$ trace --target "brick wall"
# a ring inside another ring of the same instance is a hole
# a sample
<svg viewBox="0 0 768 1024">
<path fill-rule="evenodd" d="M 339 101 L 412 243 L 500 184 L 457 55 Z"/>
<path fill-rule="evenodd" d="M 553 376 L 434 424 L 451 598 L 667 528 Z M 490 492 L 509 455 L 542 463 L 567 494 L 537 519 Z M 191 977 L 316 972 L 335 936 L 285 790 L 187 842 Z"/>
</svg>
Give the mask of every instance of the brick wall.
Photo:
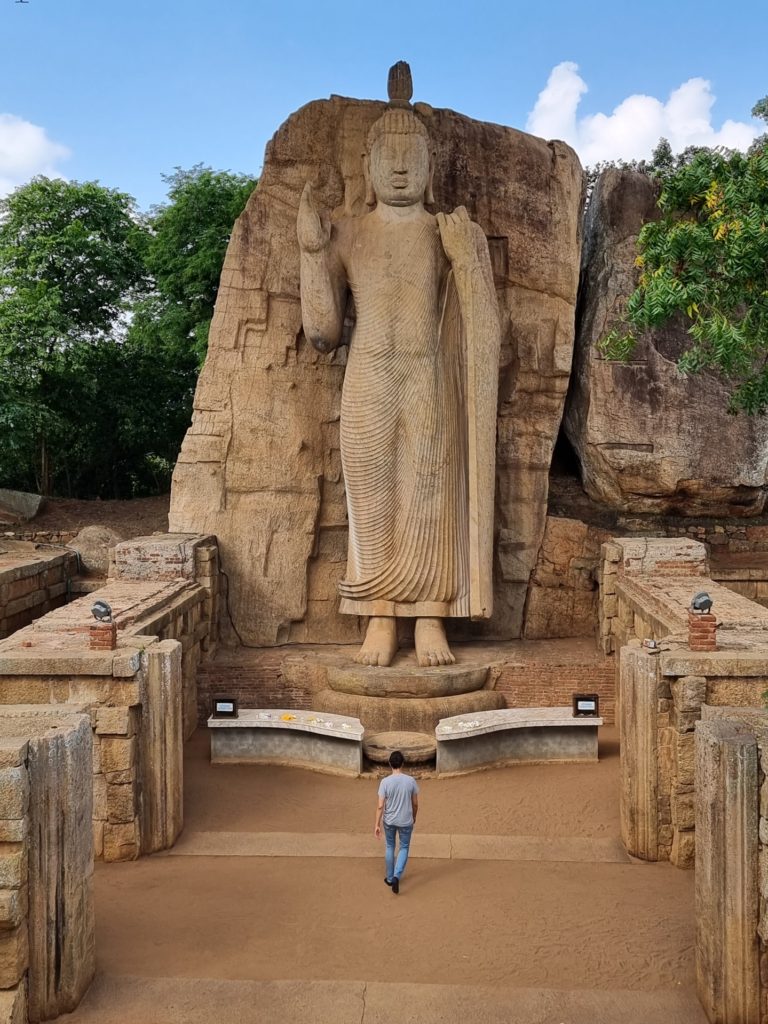
<svg viewBox="0 0 768 1024">
<path fill-rule="evenodd" d="M 592 642 L 575 639 L 555 641 L 534 641 L 492 645 L 472 645 L 478 660 L 486 653 L 490 664 L 503 664 L 495 688 L 503 694 L 509 707 L 571 706 L 573 692 L 595 692 L 599 694 L 601 714 L 609 724 L 615 719 L 615 659 L 605 657 L 594 649 Z M 324 677 L 311 668 L 314 652 L 332 649 L 295 645 L 291 647 L 220 651 L 215 662 L 202 665 L 198 672 L 198 722 L 202 727 L 210 714 L 213 698 L 234 697 L 243 708 L 312 708 L 314 693 L 325 686 Z M 349 656 L 356 649 L 333 646 L 332 651 Z"/>
</svg>

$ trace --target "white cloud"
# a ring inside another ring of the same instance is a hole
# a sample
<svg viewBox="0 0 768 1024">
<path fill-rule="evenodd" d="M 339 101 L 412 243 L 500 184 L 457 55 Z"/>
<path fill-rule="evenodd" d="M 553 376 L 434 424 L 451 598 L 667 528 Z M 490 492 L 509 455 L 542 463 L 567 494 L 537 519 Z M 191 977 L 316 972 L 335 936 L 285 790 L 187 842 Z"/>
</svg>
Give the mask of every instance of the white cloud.
<svg viewBox="0 0 768 1024">
<path fill-rule="evenodd" d="M 19 185 L 27 181 L 35 175 L 41 174 L 51 177 L 60 177 L 61 173 L 57 166 L 60 161 L 66 159 L 71 152 L 64 146 L 50 139 L 43 128 L 12 114 L 0 113 L 0 196 L 6 195 Z"/>
<path fill-rule="evenodd" d="M 699 77 L 690 79 L 674 90 L 666 101 L 640 94 L 628 96 L 609 114 L 600 113 L 579 118 L 577 114 L 581 98 L 588 89 L 574 62 L 562 62 L 553 69 L 528 118 L 526 129 L 536 135 L 564 140 L 576 149 L 583 163 L 588 166 L 604 160 L 627 160 L 648 158 L 661 137 L 667 138 L 676 154 L 691 145 L 720 146 L 745 150 L 761 132 L 754 124 L 726 120 L 718 131 L 712 124 L 712 107 L 715 101 L 709 81 Z"/>
</svg>

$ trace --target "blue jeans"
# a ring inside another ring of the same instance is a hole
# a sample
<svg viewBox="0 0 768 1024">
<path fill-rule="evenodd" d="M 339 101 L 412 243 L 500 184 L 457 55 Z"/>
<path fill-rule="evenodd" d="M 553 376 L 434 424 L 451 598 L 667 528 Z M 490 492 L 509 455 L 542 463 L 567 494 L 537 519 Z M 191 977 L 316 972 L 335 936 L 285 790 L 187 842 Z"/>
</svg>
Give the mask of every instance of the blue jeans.
<svg viewBox="0 0 768 1024">
<path fill-rule="evenodd" d="M 384 823 L 385 841 L 385 855 L 386 877 L 389 882 L 394 878 L 400 879 L 404 872 L 408 858 L 410 841 L 414 825 L 404 826 L 388 825 Z M 396 862 L 395 861 L 395 841 L 399 834 L 399 849 Z"/>
</svg>

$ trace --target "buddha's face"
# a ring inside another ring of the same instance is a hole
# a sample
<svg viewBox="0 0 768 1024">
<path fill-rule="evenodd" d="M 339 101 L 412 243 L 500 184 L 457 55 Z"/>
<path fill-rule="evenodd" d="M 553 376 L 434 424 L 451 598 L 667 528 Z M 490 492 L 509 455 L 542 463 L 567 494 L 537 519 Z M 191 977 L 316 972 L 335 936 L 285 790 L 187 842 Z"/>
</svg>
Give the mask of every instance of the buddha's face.
<svg viewBox="0 0 768 1024">
<path fill-rule="evenodd" d="M 429 153 L 426 140 L 416 133 L 394 133 L 388 132 L 379 137 L 373 145 L 370 155 L 370 169 L 371 183 L 378 201 L 390 206 L 410 206 L 423 201 L 429 178 Z"/>
</svg>

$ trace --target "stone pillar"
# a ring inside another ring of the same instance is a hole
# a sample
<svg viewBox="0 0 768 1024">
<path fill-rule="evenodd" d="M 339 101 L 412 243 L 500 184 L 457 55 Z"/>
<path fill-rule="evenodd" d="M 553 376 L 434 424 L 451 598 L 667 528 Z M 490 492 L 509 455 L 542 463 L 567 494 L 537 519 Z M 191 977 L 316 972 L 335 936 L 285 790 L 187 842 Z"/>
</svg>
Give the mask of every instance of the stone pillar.
<svg viewBox="0 0 768 1024">
<path fill-rule="evenodd" d="M 710 613 L 699 613 L 688 611 L 688 620 L 689 647 L 691 651 L 698 651 L 709 652 L 717 650 L 716 632 L 717 628 L 717 617 Z"/>
<path fill-rule="evenodd" d="M 176 640 L 165 640 L 148 648 L 142 658 L 146 695 L 142 725 L 140 755 L 143 784 L 141 810 L 141 853 L 151 853 L 172 847 L 183 826 L 183 720 L 182 645 Z"/>
<path fill-rule="evenodd" d="M 657 697 L 659 681 L 659 656 L 650 654 L 639 646 L 632 645 L 621 648 L 619 677 L 621 757 L 620 775 L 621 825 L 622 840 L 628 852 L 634 856 L 651 861 L 658 860 L 658 766 Z"/>
<path fill-rule="evenodd" d="M 19 1024 L 36 1024 L 76 1009 L 95 972 L 94 915 L 92 888 L 93 858 L 92 815 L 92 740 L 90 716 L 72 713 L 66 706 L 30 705 L 5 709 L 0 715 L 0 990 L 0 1019 Z"/>
<path fill-rule="evenodd" d="M 713 719 L 696 724 L 696 800 L 697 838 L 695 882 L 696 900 L 696 960 L 698 996 L 712 1024 L 760 1024 L 760 977 L 758 861 L 758 801 L 759 781 L 757 740 L 744 724 L 726 719 Z"/>
</svg>

